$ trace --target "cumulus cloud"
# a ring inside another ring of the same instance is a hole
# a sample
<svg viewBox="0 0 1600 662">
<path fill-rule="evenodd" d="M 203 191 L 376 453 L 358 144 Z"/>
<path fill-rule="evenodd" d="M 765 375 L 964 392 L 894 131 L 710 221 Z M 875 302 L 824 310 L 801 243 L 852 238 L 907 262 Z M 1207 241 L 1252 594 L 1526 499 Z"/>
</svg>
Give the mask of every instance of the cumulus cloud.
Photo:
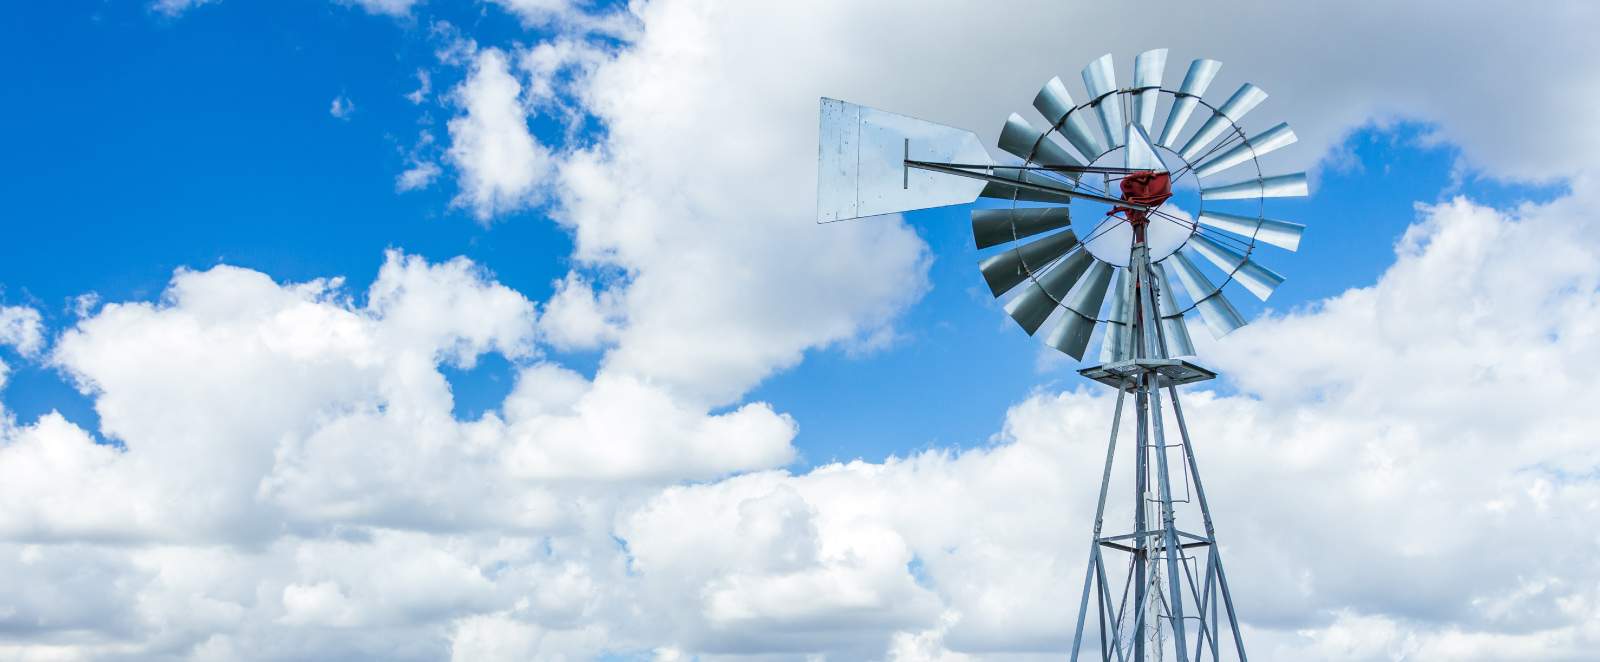
<svg viewBox="0 0 1600 662">
<path fill-rule="evenodd" d="M 592 380 L 541 360 L 535 345 L 535 306 L 464 259 L 435 264 L 392 252 L 359 307 L 336 280 L 282 285 L 257 272 L 225 266 L 177 273 L 160 303 L 110 303 L 65 333 L 48 358 L 93 397 L 106 444 L 54 413 L 24 425 L 6 419 L 0 450 L 1 553 L 11 581 L 5 594 L 33 599 L 12 601 L 0 619 L 35 643 L 12 648 L 14 654 L 98 655 L 116 649 L 151 658 L 194 647 L 233 657 L 303 657 L 309 654 L 427 657 L 438 641 L 517 627 L 546 650 L 587 657 L 603 641 L 592 614 L 600 594 L 614 591 L 622 552 L 605 525 L 610 513 L 650 486 L 778 466 L 792 459 L 793 422 L 759 404 L 720 414 L 683 407 L 658 388 L 632 377 L 602 373 Z M 469 368 L 486 351 L 502 354 L 521 367 L 502 414 L 455 420 L 443 363 Z M 50 648 L 59 628 L 93 632 L 65 648 Z"/>
<path fill-rule="evenodd" d="M 490 47 L 481 51 L 474 57 L 469 78 L 451 92 L 463 114 L 447 123 L 452 143 L 446 155 L 459 172 L 460 193 L 454 204 L 470 208 L 476 217 L 485 222 L 497 214 L 523 208 L 535 200 L 547 184 L 543 180 L 552 170 L 550 151 L 530 134 L 522 85 L 510 70 L 506 53 Z"/>
<path fill-rule="evenodd" d="M 555 290 L 550 299 L 543 304 L 540 325 L 544 333 L 543 339 L 558 349 L 570 350 L 595 348 L 614 339 L 617 333 L 616 318 L 619 314 L 614 292 L 596 293 L 593 284 L 576 274 L 570 274 L 555 284 Z"/>
<path fill-rule="evenodd" d="M 1070 636 L 1092 510 L 1112 402 L 1101 388 L 1038 394 L 1013 408 L 994 446 L 820 467 L 801 476 L 774 469 L 791 459 L 794 423 L 759 404 L 712 416 L 635 377 L 606 370 L 591 380 L 539 357 L 532 304 L 462 260 L 435 264 L 393 253 L 358 308 L 335 281 L 280 285 L 255 272 L 227 267 L 178 274 L 161 304 L 110 304 L 63 336 L 51 357 L 95 395 L 108 446 L 55 414 L 7 430 L 0 454 L 0 523 L 14 611 L 8 620 L 43 643 L 56 625 L 96 634 L 57 652 L 158 651 L 168 641 L 241 658 L 330 654 L 441 657 L 446 640 L 456 656 L 596 655 L 603 650 L 658 648 L 693 655 L 965 660 L 1020 651 L 1059 651 Z M 1185 402 L 1250 645 L 1260 659 L 1559 659 L 1594 645 L 1599 568 L 1583 521 L 1597 496 L 1588 379 L 1600 324 L 1600 259 L 1592 197 L 1582 187 L 1574 198 L 1501 212 L 1460 199 L 1425 208 L 1384 278 L 1309 310 L 1258 320 L 1249 341 L 1208 347 L 1211 363 L 1233 377 L 1233 396 L 1191 388 Z M 491 350 L 523 365 L 501 416 L 455 421 L 440 363 L 467 364 Z"/>
<path fill-rule="evenodd" d="M 926 289 L 927 246 L 896 217 L 819 228 L 811 224 L 817 96 L 830 95 L 979 130 L 991 144 L 1000 120 L 1053 74 L 1064 78 L 1123 39 L 1046 1 L 1022 6 L 1023 22 L 968 2 L 919 10 L 838 2 L 714 5 L 694 0 L 633 5 L 641 29 L 614 55 L 551 44 L 509 53 L 455 38 L 439 59 L 471 64 L 448 129 L 463 205 L 485 220 L 553 196 L 557 221 L 575 237 L 574 271 L 537 305 L 462 258 L 438 264 L 393 252 L 360 303 L 335 280 L 285 284 L 234 266 L 177 273 L 160 303 L 108 303 L 64 333 L 46 359 L 93 397 L 102 427 L 91 433 L 54 414 L 0 428 L 0 622 L 9 634 L 0 657 L 100 657 L 578 659 L 651 650 L 663 662 L 687 658 L 956 660 L 1060 652 L 1070 639 L 1092 506 L 1112 401 L 1102 390 L 1043 391 L 1012 408 L 993 446 L 785 472 L 798 422 L 742 394 L 811 349 L 891 334 L 894 317 Z M 1600 640 L 1600 578 L 1590 520 L 1600 458 L 1590 442 L 1600 269 L 1592 182 L 1578 175 L 1566 199 L 1504 211 L 1462 199 L 1425 207 L 1378 284 L 1256 323 L 1220 344 L 1193 334 L 1231 390 L 1192 389 L 1185 400 L 1250 644 L 1258 659 L 1573 659 Z M 1154 45 L 1227 61 L 1219 91 L 1252 79 L 1276 95 L 1250 121 L 1293 120 L 1306 148 L 1279 155 L 1283 166 L 1313 166 L 1353 128 L 1395 117 L 1422 118 L 1491 176 L 1534 178 L 1585 171 L 1592 158 L 1590 127 L 1567 97 L 1596 75 L 1579 48 L 1586 9 L 1558 21 L 1548 14 L 1368 3 L 1338 9 L 1246 3 L 1225 11 L 1170 4 L 1166 20 L 1114 26 L 1140 41 L 1118 61 Z M 498 412 L 458 421 L 443 364 L 468 369 L 489 351 L 511 359 L 517 382 Z M 529 134 L 530 109 L 568 93 L 606 129 L 596 142 L 554 155 Z M 606 348 L 591 377 L 544 356 L 540 342 L 564 349 Z M 1216 39 L 1238 14 L 1270 26 L 1319 26 Z M 1517 95 L 1480 95 L 1509 71 L 1527 71 Z M 1422 20 L 1443 22 L 1431 50 L 1404 29 Z M 994 44 L 1003 66 L 950 43 Z M 1482 43 L 1525 44 L 1509 62 Z"/>
<path fill-rule="evenodd" d="M 1013 408 L 994 446 L 784 472 L 796 423 L 758 403 L 715 415 L 643 377 L 606 366 L 591 380 L 540 356 L 535 305 L 463 259 L 434 264 L 392 252 L 359 307 L 336 280 L 286 285 L 232 266 L 178 273 L 160 303 L 110 303 L 63 335 L 49 358 L 93 395 L 107 445 L 55 414 L 5 428 L 0 454 L 0 561 L 15 655 L 174 657 L 186 650 L 223 657 L 591 658 L 605 651 L 659 649 L 661 656 L 951 660 L 1062 650 L 1071 632 L 1103 446 L 1113 402 L 1102 388 L 1040 393 Z M 1258 659 L 1563 659 L 1595 645 L 1600 569 L 1584 522 L 1597 497 L 1588 368 L 1600 359 L 1600 235 L 1591 188 L 1581 183 L 1569 199 L 1501 211 L 1459 199 L 1424 208 L 1383 279 L 1307 310 L 1267 318 L 1204 352 L 1233 382 L 1233 395 L 1190 388 L 1185 403 L 1250 643 Z M 440 364 L 469 366 L 488 351 L 514 360 L 518 383 L 498 414 L 457 421 Z"/>
</svg>

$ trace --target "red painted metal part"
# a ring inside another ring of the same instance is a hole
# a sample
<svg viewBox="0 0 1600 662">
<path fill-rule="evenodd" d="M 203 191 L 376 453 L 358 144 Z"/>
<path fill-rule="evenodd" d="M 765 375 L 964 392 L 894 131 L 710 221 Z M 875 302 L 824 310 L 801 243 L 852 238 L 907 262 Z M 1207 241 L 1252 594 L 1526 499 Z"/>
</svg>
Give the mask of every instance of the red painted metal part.
<svg viewBox="0 0 1600 662">
<path fill-rule="evenodd" d="M 1146 205 L 1153 209 L 1159 206 L 1171 197 L 1171 178 L 1168 172 L 1143 171 L 1126 176 L 1121 182 L 1122 198 L 1128 201 Z M 1145 230 L 1149 221 L 1147 211 L 1118 206 L 1110 214 L 1125 212 L 1134 231 L 1136 243 L 1145 241 Z"/>
</svg>

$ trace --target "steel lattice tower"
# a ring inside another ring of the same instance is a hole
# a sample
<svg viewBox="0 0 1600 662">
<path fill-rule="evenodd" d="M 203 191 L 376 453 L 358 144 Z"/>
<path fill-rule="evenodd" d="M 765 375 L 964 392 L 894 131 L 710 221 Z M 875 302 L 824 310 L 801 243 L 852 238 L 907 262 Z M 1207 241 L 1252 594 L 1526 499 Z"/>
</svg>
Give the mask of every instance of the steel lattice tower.
<svg viewBox="0 0 1600 662">
<path fill-rule="evenodd" d="M 1078 104 L 1060 77 L 1046 82 L 1031 104 L 1049 125 L 1045 130 L 1013 112 L 999 132 L 998 147 L 1015 160 L 994 162 L 975 133 L 828 98 L 822 98 L 818 168 L 818 223 L 991 200 L 990 206 L 971 211 L 975 250 L 989 253 L 977 264 L 987 286 L 1027 335 L 1051 326 L 1043 342 L 1081 362 L 1096 331 L 1103 329 L 1099 365 L 1079 373 L 1118 390 L 1071 657 L 1076 662 L 1093 612 L 1102 662 L 1220 660 L 1225 651 L 1244 662 L 1245 650 L 1176 386 L 1214 378 L 1216 374 L 1178 358 L 1196 354 L 1184 318 L 1192 312 L 1218 340 L 1247 323 L 1222 292 L 1231 283 L 1265 300 L 1285 279 L 1253 259 L 1264 245 L 1295 251 L 1305 226 L 1266 217 L 1266 199 L 1308 195 L 1305 173 L 1266 176 L 1259 157 L 1297 141 L 1286 123 L 1249 135 L 1238 123 L 1268 95 L 1247 82 L 1218 106 L 1202 99 L 1222 63 L 1196 58 L 1176 90 L 1161 87 L 1168 51 L 1158 48 L 1135 57 L 1131 86 L 1118 86 L 1111 54 L 1089 63 L 1080 73 L 1087 100 Z M 1114 505 L 1112 479 L 1123 412 L 1131 393 L 1135 423 L 1131 531 L 1106 535 L 1107 504 Z M 1255 171 L 1227 184 L 1210 180 L 1247 164 Z M 1190 303 L 1182 307 L 1169 274 L 1175 275 Z M 1107 554 L 1126 559 L 1126 570 L 1118 576 Z M 1192 132 L 1185 128 L 1194 115 L 1204 119 Z M 1180 474 L 1186 497 L 1174 498 Z M 1168 435 L 1169 408 L 1178 436 Z M 1215 267 L 1210 277 L 1197 264 Z"/>
</svg>

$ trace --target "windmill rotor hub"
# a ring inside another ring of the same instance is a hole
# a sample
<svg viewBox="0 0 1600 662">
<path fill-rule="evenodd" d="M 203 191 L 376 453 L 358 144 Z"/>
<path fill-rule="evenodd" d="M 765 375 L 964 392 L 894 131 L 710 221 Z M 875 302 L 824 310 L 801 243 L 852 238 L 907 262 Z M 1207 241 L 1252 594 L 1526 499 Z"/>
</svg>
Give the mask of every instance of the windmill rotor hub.
<svg viewBox="0 0 1600 662">
<path fill-rule="evenodd" d="M 1145 170 L 1127 175 L 1119 182 L 1123 200 L 1142 205 L 1146 208 L 1138 208 L 1119 206 L 1112 209 L 1107 215 L 1125 213 L 1134 233 L 1134 243 L 1145 243 L 1145 229 L 1149 223 L 1149 211 L 1158 208 L 1172 196 L 1170 173 L 1163 171 Z"/>
</svg>

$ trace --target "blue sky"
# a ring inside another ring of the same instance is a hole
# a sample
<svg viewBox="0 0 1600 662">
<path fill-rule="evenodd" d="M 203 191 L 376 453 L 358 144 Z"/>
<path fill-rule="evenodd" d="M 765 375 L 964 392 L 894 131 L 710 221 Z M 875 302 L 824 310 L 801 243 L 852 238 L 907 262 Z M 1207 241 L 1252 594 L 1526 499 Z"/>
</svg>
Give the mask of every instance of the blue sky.
<svg viewBox="0 0 1600 662">
<path fill-rule="evenodd" d="M 427 23 L 398 24 L 351 8 L 317 2 L 229 3 L 168 20 L 134 2 L 35 3 L 17 9 L 30 15 L 6 24 L 6 77 L 23 89 L 0 111 L 18 128 L 7 141 L 6 189 L 16 202 L 6 213 L 13 233 L 2 268 L 7 302 L 38 306 L 56 330 L 73 324 L 74 298 L 92 293 L 105 302 L 156 301 L 176 268 L 204 269 L 222 263 L 256 269 L 286 283 L 341 276 L 357 297 L 375 277 L 385 249 L 397 248 L 438 261 L 464 254 L 493 271 L 498 280 L 534 298 L 548 297 L 551 282 L 565 273 L 570 238 L 532 209 L 484 224 L 448 204 L 454 192 L 439 186 L 397 195 L 394 182 L 420 127 L 437 129 L 449 112 L 432 103 L 420 108 L 403 96 L 418 89 L 417 68 L 437 69 Z M 55 408 L 92 427 L 93 412 L 51 369 L 22 366 L 7 396 L 14 411 L 28 419 Z M 504 13 L 442 7 L 440 20 L 459 20 L 482 38 L 514 42 L 535 39 Z M 347 121 L 329 115 L 330 104 L 341 95 L 356 105 Z M 439 90 L 454 82 L 436 72 Z"/>
<path fill-rule="evenodd" d="M 1057 74 L 1079 95 L 1078 68 L 1109 51 L 1126 79 L 1135 53 L 1170 47 L 1168 88 L 1191 57 L 1225 61 L 1209 100 L 1250 81 L 1273 93 L 1246 121 L 1247 132 L 1289 121 L 1301 141 L 1270 156 L 1270 170 L 1311 172 L 1310 198 L 1271 201 L 1268 216 L 1308 226 L 1299 253 L 1264 248 L 1259 259 L 1289 279 L 1263 304 L 1235 285 L 1228 295 L 1254 325 L 1200 352 L 1224 377 L 1184 395 L 1253 657 L 1263 660 L 1576 660 L 1600 644 L 1600 554 L 1589 518 L 1600 491 L 1591 377 L 1600 352 L 1600 219 L 1594 214 L 1599 14 L 1583 5 L 1405 4 L 1154 3 L 1151 16 L 1115 17 L 1056 0 L 1019 0 L 1014 15 L 971 3 L 784 2 L 492 0 L 69 0 L 17 5 L 0 25 L 4 222 L 0 260 L 0 658 L 51 655 L 72 659 L 568 659 L 960 662 L 1065 659 L 1112 399 L 1006 317 L 981 280 L 965 207 L 815 226 L 816 98 L 829 96 L 973 130 L 993 148 L 1002 121 Z"/>
</svg>

